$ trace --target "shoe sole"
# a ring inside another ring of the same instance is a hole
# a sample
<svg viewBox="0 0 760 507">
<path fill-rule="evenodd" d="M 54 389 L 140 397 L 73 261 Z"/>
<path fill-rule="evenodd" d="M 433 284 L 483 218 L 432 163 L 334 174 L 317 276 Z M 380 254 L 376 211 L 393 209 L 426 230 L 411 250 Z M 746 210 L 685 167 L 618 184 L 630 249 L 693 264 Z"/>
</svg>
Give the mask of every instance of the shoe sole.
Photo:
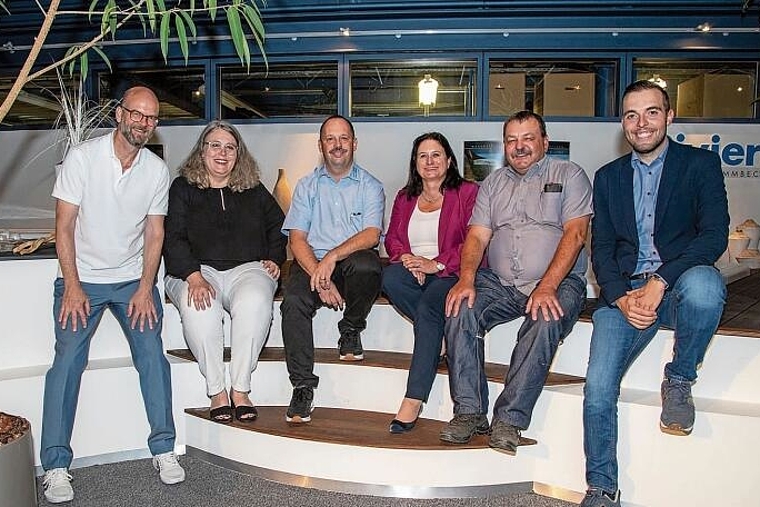
<svg viewBox="0 0 760 507">
<path fill-rule="evenodd" d="M 54 504 L 58 504 L 73 501 L 74 497 L 73 493 L 70 497 L 54 497 L 52 498 L 45 495 L 45 500 L 49 503 Z"/>
<path fill-rule="evenodd" d="M 444 442 L 455 444 L 465 444 L 469 443 L 473 436 L 478 435 L 483 435 L 488 434 L 490 427 L 484 429 L 476 428 L 474 432 L 468 437 L 464 439 L 458 439 L 451 435 L 446 435 L 440 434 L 438 439 Z"/>
<path fill-rule="evenodd" d="M 166 481 L 162 479 L 161 478 L 161 482 L 166 485 L 173 485 L 181 483 L 185 481 L 185 477 L 180 478 L 167 480 Z"/>
<path fill-rule="evenodd" d="M 516 456 L 517 452 L 517 447 L 512 448 L 508 447 L 503 447 L 495 445 L 494 445 L 489 442 L 489 448 L 490 448 L 498 452 L 511 456 Z"/>
<path fill-rule="evenodd" d="M 339 355 L 339 359 L 342 361 L 353 362 L 362 361 L 364 358 L 363 352 L 362 354 L 343 354 Z"/>
<path fill-rule="evenodd" d="M 286 415 L 286 422 L 296 424 L 302 424 L 307 423 L 311 421 L 311 419 L 310 415 L 303 416 L 299 415 L 290 416 Z"/>
<path fill-rule="evenodd" d="M 680 424 L 676 423 L 671 423 L 670 425 L 666 425 L 660 421 L 660 429 L 663 433 L 675 436 L 689 436 L 693 429 L 693 427 L 683 428 Z"/>
</svg>

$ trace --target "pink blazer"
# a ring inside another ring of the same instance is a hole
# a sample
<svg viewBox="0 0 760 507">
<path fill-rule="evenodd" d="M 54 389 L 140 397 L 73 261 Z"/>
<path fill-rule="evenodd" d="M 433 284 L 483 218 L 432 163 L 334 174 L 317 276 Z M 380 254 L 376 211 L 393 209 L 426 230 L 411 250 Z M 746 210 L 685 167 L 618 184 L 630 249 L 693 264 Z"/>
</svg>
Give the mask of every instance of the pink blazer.
<svg viewBox="0 0 760 507">
<path fill-rule="evenodd" d="M 468 223 L 472 213 L 479 187 L 476 183 L 465 181 L 456 189 L 445 189 L 444 196 L 438 228 L 438 239 L 439 255 L 434 259 L 447 267 L 438 276 L 445 276 L 458 275 L 459 271 L 461 251 L 467 231 Z M 411 216 L 417 204 L 417 197 L 408 198 L 403 192 L 399 190 L 394 201 L 389 224 L 384 243 L 391 262 L 399 262 L 402 254 L 411 253 L 411 249 L 408 236 L 408 227 Z"/>
</svg>

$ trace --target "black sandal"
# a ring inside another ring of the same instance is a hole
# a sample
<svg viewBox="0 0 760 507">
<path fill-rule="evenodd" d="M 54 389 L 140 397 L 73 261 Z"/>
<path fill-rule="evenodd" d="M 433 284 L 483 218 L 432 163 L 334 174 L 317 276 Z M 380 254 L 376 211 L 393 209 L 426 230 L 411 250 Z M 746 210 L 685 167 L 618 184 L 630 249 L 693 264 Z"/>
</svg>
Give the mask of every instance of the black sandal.
<svg viewBox="0 0 760 507">
<path fill-rule="evenodd" d="M 256 407 L 250 406 L 234 406 L 235 417 L 239 422 L 246 423 L 252 422 L 256 420 L 258 416 L 258 412 Z"/>
<path fill-rule="evenodd" d="M 210 419 L 215 422 L 224 424 L 228 424 L 232 422 L 233 418 L 233 412 L 231 406 L 222 406 L 210 410 Z"/>
</svg>

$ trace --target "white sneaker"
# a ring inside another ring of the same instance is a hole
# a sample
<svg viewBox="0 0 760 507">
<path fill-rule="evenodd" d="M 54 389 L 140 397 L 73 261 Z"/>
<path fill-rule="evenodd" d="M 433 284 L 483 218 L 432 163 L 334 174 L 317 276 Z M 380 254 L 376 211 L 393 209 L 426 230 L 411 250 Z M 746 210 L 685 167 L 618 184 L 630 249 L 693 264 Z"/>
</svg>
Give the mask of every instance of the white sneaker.
<svg viewBox="0 0 760 507">
<path fill-rule="evenodd" d="M 46 471 L 43 479 L 44 495 L 48 503 L 61 503 L 73 500 L 74 496 L 74 492 L 70 482 L 73 478 L 68 472 L 67 468 L 57 468 Z"/>
<path fill-rule="evenodd" d="M 163 483 L 169 485 L 180 483 L 184 481 L 186 476 L 185 471 L 179 463 L 174 452 L 167 452 L 153 457 L 153 465 L 155 469 L 159 471 L 160 478 Z"/>
</svg>

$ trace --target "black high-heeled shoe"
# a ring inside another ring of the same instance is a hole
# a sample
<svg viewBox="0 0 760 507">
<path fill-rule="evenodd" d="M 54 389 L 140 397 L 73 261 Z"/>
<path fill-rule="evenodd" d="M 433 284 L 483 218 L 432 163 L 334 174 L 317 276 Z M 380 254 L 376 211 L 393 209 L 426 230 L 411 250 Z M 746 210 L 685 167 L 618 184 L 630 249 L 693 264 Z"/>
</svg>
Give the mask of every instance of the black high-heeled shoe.
<svg viewBox="0 0 760 507">
<path fill-rule="evenodd" d="M 402 434 L 411 431 L 415 426 L 423 409 L 424 404 L 421 402 L 418 413 L 414 420 L 410 422 L 404 422 L 394 418 L 391 422 L 389 426 L 389 432 L 392 434 Z"/>
<path fill-rule="evenodd" d="M 414 428 L 419 417 L 418 415 L 413 421 L 409 422 L 403 422 L 397 419 L 392 420 L 389 426 L 389 432 L 392 434 L 402 434 L 410 431 Z"/>
</svg>

